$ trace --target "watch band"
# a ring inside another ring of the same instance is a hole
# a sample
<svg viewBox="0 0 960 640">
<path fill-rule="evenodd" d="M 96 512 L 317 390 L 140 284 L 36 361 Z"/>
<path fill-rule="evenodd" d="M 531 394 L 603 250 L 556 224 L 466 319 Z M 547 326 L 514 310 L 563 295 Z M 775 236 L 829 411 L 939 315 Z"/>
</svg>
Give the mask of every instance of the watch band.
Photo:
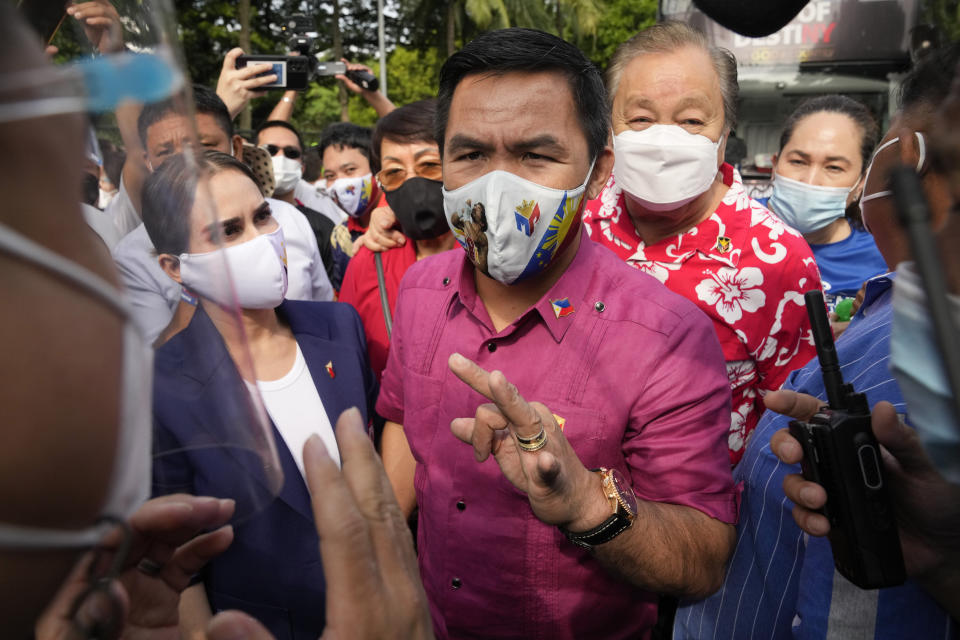
<svg viewBox="0 0 960 640">
<path fill-rule="evenodd" d="M 632 507 L 628 507 L 622 493 L 618 490 L 615 480 L 616 471 L 600 467 L 602 468 L 590 470 L 601 474 L 602 484 L 605 488 L 607 498 L 614 502 L 614 512 L 598 526 L 583 532 L 575 533 L 561 527 L 561 532 L 572 542 L 582 548 L 589 550 L 598 545 L 609 542 L 630 527 L 636 515 L 635 499 Z M 627 486 L 627 494 L 633 500 L 633 491 Z"/>
<path fill-rule="evenodd" d="M 630 527 L 633 521 L 619 510 L 598 526 L 585 532 L 574 533 L 562 528 L 562 533 L 573 543 L 582 548 L 589 550 L 598 545 L 608 542 Z"/>
</svg>

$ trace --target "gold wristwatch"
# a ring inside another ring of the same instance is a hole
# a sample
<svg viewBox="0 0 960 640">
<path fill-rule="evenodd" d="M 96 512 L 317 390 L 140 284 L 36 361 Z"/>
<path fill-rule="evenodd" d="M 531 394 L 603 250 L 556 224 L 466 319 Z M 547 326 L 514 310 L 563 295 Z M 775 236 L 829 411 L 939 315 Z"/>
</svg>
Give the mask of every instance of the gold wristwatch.
<svg viewBox="0 0 960 640">
<path fill-rule="evenodd" d="M 560 529 L 570 541 L 584 549 L 590 550 L 596 546 L 610 541 L 631 526 L 637 514 L 637 500 L 631 487 L 622 474 L 615 469 L 600 468 L 591 470 L 600 474 L 602 486 L 605 495 L 610 502 L 612 515 L 599 525 L 587 531 L 575 533 L 563 528 Z"/>
</svg>

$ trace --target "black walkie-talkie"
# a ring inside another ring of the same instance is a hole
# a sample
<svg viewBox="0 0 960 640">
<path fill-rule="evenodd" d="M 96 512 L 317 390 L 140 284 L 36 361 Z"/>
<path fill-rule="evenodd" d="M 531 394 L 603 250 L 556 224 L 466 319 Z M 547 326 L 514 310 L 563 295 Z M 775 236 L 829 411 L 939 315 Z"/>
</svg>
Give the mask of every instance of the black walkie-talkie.
<svg viewBox="0 0 960 640">
<path fill-rule="evenodd" d="M 802 466 L 804 478 L 822 485 L 828 497 L 822 512 L 830 522 L 829 538 L 837 570 L 855 585 L 867 589 L 895 586 L 904 583 L 906 575 L 894 511 L 886 489 L 880 449 L 871 429 L 871 414 L 864 394 L 855 392 L 851 384 L 844 384 L 821 290 L 812 290 L 804 295 L 827 395 L 828 406 L 821 407 L 809 422 L 791 421 L 789 428 L 790 434 L 801 443 L 804 453 Z"/>
</svg>

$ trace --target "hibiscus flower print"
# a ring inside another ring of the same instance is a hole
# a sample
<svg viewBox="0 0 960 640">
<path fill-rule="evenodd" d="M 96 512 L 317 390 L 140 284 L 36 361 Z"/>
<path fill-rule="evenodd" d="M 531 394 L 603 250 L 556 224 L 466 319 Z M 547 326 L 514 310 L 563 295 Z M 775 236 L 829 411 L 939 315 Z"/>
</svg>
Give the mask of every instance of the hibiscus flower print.
<svg viewBox="0 0 960 640">
<path fill-rule="evenodd" d="M 745 312 L 753 313 L 765 305 L 765 293 L 759 288 L 763 283 L 763 275 L 759 268 L 753 267 L 746 267 L 740 270 L 730 268 L 721 270 L 715 273 L 707 269 L 708 277 L 700 282 L 695 289 L 699 299 L 709 305 L 716 305 L 717 312 L 726 323 L 732 325 L 739 321 Z"/>
<path fill-rule="evenodd" d="M 750 414 L 751 404 L 747 403 L 742 405 L 735 411 L 731 412 L 731 427 L 728 436 L 728 448 L 733 452 L 741 451 L 746 441 L 746 433 L 745 433 L 747 417 Z"/>
<path fill-rule="evenodd" d="M 671 271 L 676 271 L 682 266 L 678 264 L 662 263 L 654 261 L 634 261 L 633 257 L 627 263 L 636 268 L 640 271 L 652 276 L 664 285 L 669 277 Z"/>
<path fill-rule="evenodd" d="M 728 379 L 731 389 L 737 389 L 747 385 L 753 383 L 756 377 L 756 371 L 755 366 L 752 360 L 743 360 L 739 361 L 728 361 L 726 364 Z"/>
</svg>

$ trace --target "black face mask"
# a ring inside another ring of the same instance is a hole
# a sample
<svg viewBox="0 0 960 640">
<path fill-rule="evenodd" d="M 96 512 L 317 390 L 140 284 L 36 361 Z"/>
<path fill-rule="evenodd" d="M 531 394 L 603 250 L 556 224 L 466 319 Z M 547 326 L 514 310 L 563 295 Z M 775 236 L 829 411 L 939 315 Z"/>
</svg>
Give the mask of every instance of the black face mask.
<svg viewBox="0 0 960 640">
<path fill-rule="evenodd" d="M 89 173 L 84 173 L 82 188 L 81 201 L 89 205 L 96 207 L 99 200 L 99 177 Z"/>
<path fill-rule="evenodd" d="M 407 179 L 398 189 L 385 192 L 387 202 L 396 215 L 403 234 L 414 240 L 424 240 L 438 237 L 450 231 L 444 212 L 442 189 L 442 182 L 419 177 Z"/>
</svg>

